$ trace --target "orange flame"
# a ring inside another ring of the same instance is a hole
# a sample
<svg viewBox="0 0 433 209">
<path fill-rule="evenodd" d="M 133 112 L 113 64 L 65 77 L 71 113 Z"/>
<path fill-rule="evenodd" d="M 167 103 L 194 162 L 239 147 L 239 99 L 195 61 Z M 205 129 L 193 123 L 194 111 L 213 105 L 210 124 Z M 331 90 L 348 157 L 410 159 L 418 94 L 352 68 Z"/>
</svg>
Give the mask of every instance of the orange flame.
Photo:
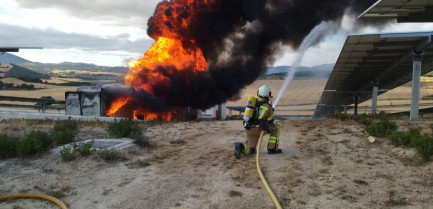
<svg viewBox="0 0 433 209">
<path fill-rule="evenodd" d="M 106 111 L 106 115 L 109 116 L 113 115 L 114 114 L 122 107 L 128 103 L 131 99 L 130 97 L 126 98 L 122 97 L 120 97 L 118 98 L 112 102 L 110 108 Z"/>
<path fill-rule="evenodd" d="M 194 40 L 185 40 L 177 31 L 186 31 L 198 13 L 203 13 L 210 12 L 212 7 L 208 5 L 212 3 L 216 0 L 206 0 L 202 1 L 188 0 L 171 0 L 170 2 L 166 1 L 159 3 L 154 15 L 149 21 L 152 31 L 149 35 L 156 41 L 144 55 L 143 57 L 136 61 L 130 62 L 130 71 L 125 77 L 125 83 L 130 86 L 143 89 L 148 92 L 153 92 L 153 88 L 158 85 L 169 83 L 170 76 L 162 74 L 156 70 L 159 67 L 173 69 L 178 72 L 187 71 L 194 73 L 198 73 L 205 70 L 208 65 L 201 49 L 196 45 Z M 172 120 L 176 113 L 174 110 L 163 113 L 155 113 L 144 111 L 140 107 L 133 112 L 132 118 L 144 118 L 144 120 L 150 120 L 160 118 L 167 121 Z M 111 115 L 128 103 L 130 98 L 119 98 L 114 101 L 106 115 Z M 119 100 L 125 100 L 120 103 Z M 185 10 L 189 8 L 192 10 Z"/>
<path fill-rule="evenodd" d="M 204 71 L 207 67 L 207 63 L 201 50 L 197 46 L 187 50 L 183 48 L 181 41 L 164 37 L 160 37 L 143 56 L 130 67 L 130 73 L 125 78 L 126 84 L 132 86 L 140 87 L 147 91 L 152 92 L 152 86 L 156 85 L 162 82 L 166 82 L 170 79 L 168 77 L 157 72 L 154 70 L 159 66 L 164 67 L 168 67 L 172 66 L 179 71 L 190 69 L 194 72 Z M 144 71 L 145 75 L 142 75 Z"/>
</svg>

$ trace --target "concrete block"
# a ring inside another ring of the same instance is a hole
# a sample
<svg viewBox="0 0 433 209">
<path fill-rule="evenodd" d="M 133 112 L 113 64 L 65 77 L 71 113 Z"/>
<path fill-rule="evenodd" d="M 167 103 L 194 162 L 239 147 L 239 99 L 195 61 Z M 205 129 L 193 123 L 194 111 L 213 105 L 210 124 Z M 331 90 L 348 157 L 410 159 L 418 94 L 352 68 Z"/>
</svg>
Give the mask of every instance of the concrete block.
<svg viewBox="0 0 433 209">
<path fill-rule="evenodd" d="M 65 95 L 65 114 L 68 115 L 81 115 L 81 111 L 80 96 L 78 92 L 66 92 Z"/>
<path fill-rule="evenodd" d="M 81 101 L 82 115 L 85 116 L 101 116 L 100 94 L 100 92 L 94 91 L 93 91 L 82 91 L 84 92 L 80 92 L 81 97 Z"/>
</svg>

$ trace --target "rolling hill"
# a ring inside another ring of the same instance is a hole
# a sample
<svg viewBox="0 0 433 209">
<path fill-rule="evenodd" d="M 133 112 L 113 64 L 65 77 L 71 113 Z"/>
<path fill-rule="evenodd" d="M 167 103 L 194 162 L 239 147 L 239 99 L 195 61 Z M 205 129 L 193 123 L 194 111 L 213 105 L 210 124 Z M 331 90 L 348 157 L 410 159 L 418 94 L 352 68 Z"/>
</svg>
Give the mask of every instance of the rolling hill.
<svg viewBox="0 0 433 209">
<path fill-rule="evenodd" d="M 77 63 L 72 62 L 50 63 L 46 63 L 32 62 L 15 55 L 7 53 L 3 54 L 5 55 L 0 55 L 0 63 L 7 63 L 20 64 L 20 66 L 24 67 L 29 69 L 43 74 L 48 73 L 55 69 L 62 70 L 82 70 L 96 72 L 106 72 L 123 73 L 127 73 L 129 69 L 128 67 L 118 66 L 119 67 L 99 66 L 94 64 L 81 62 Z M 324 64 L 310 67 L 300 66 L 296 69 L 295 77 L 323 78 L 328 78 L 333 69 L 334 64 Z M 285 77 L 290 69 L 290 66 L 276 66 L 274 67 L 269 67 L 267 71 L 265 76 L 260 77 L 259 79 L 285 79 L 282 77 Z"/>
<path fill-rule="evenodd" d="M 296 70 L 294 77 L 297 78 L 301 77 L 310 78 L 329 78 L 330 75 L 334 67 L 334 64 L 324 64 L 322 65 L 313 66 L 311 67 L 299 66 Z M 269 67 L 265 76 L 261 76 L 260 79 L 284 79 L 289 71 L 291 66 L 278 66 L 274 67 Z"/>
<path fill-rule="evenodd" d="M 25 59 L 15 55 L 9 53 L 1 54 L 0 52 L 0 63 L 9 63 L 18 64 L 27 63 L 31 63 L 31 61 Z"/>
<path fill-rule="evenodd" d="M 13 64 L 12 63 L 12 67 L 5 75 L 6 78 L 10 77 L 11 78 L 16 78 L 23 81 L 29 82 L 33 82 L 42 83 L 41 79 L 49 79 L 50 77 L 46 75 L 36 72 L 33 71 L 23 67 Z"/>
</svg>

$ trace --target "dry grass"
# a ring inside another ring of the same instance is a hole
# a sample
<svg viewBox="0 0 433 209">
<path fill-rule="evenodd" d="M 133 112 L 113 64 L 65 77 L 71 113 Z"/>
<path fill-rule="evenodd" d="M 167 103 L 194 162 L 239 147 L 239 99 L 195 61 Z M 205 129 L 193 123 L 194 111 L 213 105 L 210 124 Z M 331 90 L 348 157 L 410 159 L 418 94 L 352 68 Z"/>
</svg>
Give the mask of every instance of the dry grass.
<svg viewBox="0 0 433 209">
<path fill-rule="evenodd" d="M 166 159 L 174 155 L 180 151 L 177 149 L 170 149 L 162 150 L 160 149 L 156 151 L 148 161 L 153 162 L 155 162 L 162 163 L 164 159 Z"/>
<path fill-rule="evenodd" d="M 78 70 L 67 70 L 55 69 L 51 71 L 56 74 L 64 74 L 66 72 L 75 72 L 77 74 L 95 74 L 93 75 L 101 74 L 105 74 L 118 75 L 122 75 L 121 73 L 109 72 L 96 72 L 92 71 Z"/>
<path fill-rule="evenodd" d="M 52 85 L 41 83 L 37 83 L 27 82 L 14 78 L 2 78 L 4 79 L 0 79 L 3 83 L 13 83 L 15 87 L 16 85 L 29 84 L 33 84 L 36 89 L 45 88 L 50 89 L 55 88 L 59 88 L 58 86 Z M 49 79 L 48 82 L 50 82 Z M 19 92 L 21 92 L 20 90 Z"/>
<path fill-rule="evenodd" d="M 7 90 L 2 90 L 1 93 L 2 96 L 14 96 L 30 98 L 39 98 L 43 96 L 51 96 L 55 99 L 60 100 L 65 100 L 65 92 L 68 91 L 76 91 L 77 87 L 60 87 L 56 86 L 56 88 L 39 89 L 37 90 L 27 91 Z"/>
<path fill-rule="evenodd" d="M 293 80 L 288 87 L 278 105 L 285 105 L 305 103 L 317 103 L 319 100 L 327 81 L 326 79 L 307 79 L 303 80 Z M 275 100 L 280 89 L 284 82 L 283 80 L 258 80 L 244 89 L 239 96 L 239 100 L 235 101 L 231 101 L 227 102 L 227 105 L 244 105 L 245 101 L 247 101 L 248 97 L 257 95 L 257 89 L 262 85 L 267 84 L 271 89 Z M 312 108 L 308 106 L 309 107 L 296 107 L 300 109 Z M 289 108 L 293 110 L 293 107 Z"/>
<path fill-rule="evenodd" d="M 308 193 L 309 195 L 317 197 L 318 196 L 322 193 L 320 188 L 318 184 L 313 182 L 314 183 L 309 184 L 308 187 L 309 191 Z"/>
</svg>

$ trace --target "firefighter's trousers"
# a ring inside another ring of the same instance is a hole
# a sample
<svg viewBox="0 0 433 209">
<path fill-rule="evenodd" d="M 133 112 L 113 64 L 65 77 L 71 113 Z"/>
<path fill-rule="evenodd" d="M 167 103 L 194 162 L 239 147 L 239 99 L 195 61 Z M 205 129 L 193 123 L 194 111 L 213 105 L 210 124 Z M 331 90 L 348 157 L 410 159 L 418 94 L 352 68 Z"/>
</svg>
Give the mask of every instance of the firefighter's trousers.
<svg viewBox="0 0 433 209">
<path fill-rule="evenodd" d="M 245 144 L 244 145 L 245 154 L 250 154 L 251 148 L 256 148 L 260 135 L 262 130 L 260 128 L 256 127 L 254 128 L 246 129 L 246 137 L 247 139 Z M 279 142 L 279 138 L 280 126 L 277 124 L 272 124 L 269 126 L 270 136 L 268 142 L 267 149 L 270 150 L 278 150 Z M 269 134 L 269 133 L 265 131 L 265 135 Z"/>
</svg>

